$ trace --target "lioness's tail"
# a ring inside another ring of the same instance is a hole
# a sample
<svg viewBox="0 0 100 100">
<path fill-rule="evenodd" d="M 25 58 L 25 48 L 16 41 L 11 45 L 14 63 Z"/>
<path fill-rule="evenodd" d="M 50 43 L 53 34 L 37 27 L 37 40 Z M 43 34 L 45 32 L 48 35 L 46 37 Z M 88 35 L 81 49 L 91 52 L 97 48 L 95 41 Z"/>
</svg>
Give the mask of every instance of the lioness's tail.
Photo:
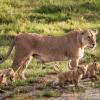
<svg viewBox="0 0 100 100">
<path fill-rule="evenodd" d="M 54 70 L 58 73 L 63 72 L 56 63 L 54 66 Z"/>
<path fill-rule="evenodd" d="M 7 61 L 7 59 L 10 55 L 13 48 L 15 44 L 15 38 L 11 45 L 6 55 L 3 60 L 0 61 L 0 64 L 4 62 L 6 59 Z"/>
</svg>

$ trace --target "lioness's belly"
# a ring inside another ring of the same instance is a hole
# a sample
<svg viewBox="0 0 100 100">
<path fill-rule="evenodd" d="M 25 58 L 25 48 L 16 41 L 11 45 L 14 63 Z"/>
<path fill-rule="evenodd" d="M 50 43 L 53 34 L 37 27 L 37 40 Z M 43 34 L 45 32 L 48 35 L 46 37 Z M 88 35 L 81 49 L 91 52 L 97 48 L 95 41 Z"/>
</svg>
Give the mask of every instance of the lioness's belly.
<svg viewBox="0 0 100 100">
<path fill-rule="evenodd" d="M 46 62 L 44 63 L 48 62 L 57 61 L 64 61 L 68 59 L 66 56 L 62 56 L 58 55 L 58 56 L 53 55 L 55 56 L 49 55 L 37 54 L 34 56 L 32 56 L 42 62 Z"/>
</svg>

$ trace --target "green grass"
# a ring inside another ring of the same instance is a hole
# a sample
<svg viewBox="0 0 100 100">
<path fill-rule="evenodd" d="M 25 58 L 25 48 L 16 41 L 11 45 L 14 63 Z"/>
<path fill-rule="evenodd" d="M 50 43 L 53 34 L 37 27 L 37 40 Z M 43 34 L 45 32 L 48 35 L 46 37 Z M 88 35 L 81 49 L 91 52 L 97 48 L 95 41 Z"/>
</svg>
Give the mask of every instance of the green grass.
<svg viewBox="0 0 100 100">
<path fill-rule="evenodd" d="M 92 87 L 95 88 L 100 89 L 100 81 L 96 81 L 98 82 L 92 83 Z"/>
<path fill-rule="evenodd" d="M 98 30 L 98 33 L 100 32 L 100 1 L 98 0 L 51 0 L 0 0 L 0 58 L 3 58 L 7 51 L 11 42 L 16 35 L 23 33 L 23 34 L 29 32 L 36 32 L 37 34 L 41 34 L 60 35 L 67 34 L 67 32 L 68 32 L 75 29 L 84 28 L 94 28 Z M 33 83 L 39 82 L 39 78 L 43 77 L 44 76 L 53 72 L 52 66 L 37 64 L 35 60 L 34 59 L 26 71 L 26 75 L 28 79 L 26 81 L 22 81 L 19 79 L 17 79 L 14 83 L 10 83 L 11 85 L 9 86 L 13 87 L 26 85 L 31 84 L 35 84 Z M 85 56 L 84 57 L 82 61 L 84 63 L 89 63 L 94 61 L 95 60 L 99 62 L 100 60 L 100 35 L 99 33 L 97 37 L 97 47 L 95 51 L 90 50 L 86 50 Z M 0 65 L 0 69 L 2 69 L 7 68 L 11 66 L 14 52 L 13 51 L 11 55 L 9 58 L 5 63 L 1 64 Z M 67 66 L 65 62 L 61 62 L 61 66 L 62 68 L 67 70 L 66 67 Z M 42 68 L 45 67 L 45 69 Z M 7 88 L 7 87 L 8 86 L 4 87 Z"/>
<path fill-rule="evenodd" d="M 58 91 L 57 90 L 53 91 L 55 90 L 44 89 L 46 90 L 36 92 L 35 95 L 35 96 L 39 98 L 46 97 L 58 97 L 62 94 Z"/>
</svg>

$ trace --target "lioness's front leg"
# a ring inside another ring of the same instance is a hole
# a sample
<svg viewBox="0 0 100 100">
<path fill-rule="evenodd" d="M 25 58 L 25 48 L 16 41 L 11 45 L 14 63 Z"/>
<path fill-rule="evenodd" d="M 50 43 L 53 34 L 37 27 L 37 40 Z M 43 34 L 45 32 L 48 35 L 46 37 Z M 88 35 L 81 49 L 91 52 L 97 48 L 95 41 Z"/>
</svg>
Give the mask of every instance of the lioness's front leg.
<svg viewBox="0 0 100 100">
<path fill-rule="evenodd" d="M 68 67 L 72 70 L 76 67 L 77 67 L 79 63 L 79 59 L 74 59 L 76 58 L 69 60 L 68 65 Z"/>
</svg>

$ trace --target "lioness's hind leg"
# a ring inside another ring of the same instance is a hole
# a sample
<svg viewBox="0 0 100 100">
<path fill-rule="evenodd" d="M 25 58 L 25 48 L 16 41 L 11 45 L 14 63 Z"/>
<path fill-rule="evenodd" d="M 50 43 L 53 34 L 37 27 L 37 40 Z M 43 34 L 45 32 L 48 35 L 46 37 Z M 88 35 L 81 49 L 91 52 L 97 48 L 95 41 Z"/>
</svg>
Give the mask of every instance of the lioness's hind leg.
<svg viewBox="0 0 100 100">
<path fill-rule="evenodd" d="M 26 67 L 23 67 L 26 65 L 27 59 L 26 61 L 24 55 L 23 58 L 22 56 L 20 60 L 20 57 L 18 60 L 14 59 L 12 66 L 12 67 L 16 74 L 17 72 L 19 75 L 19 76 L 23 76 L 21 75 L 24 70 Z M 27 56 L 26 57 L 28 60 Z M 25 60 L 25 61 L 24 62 L 24 60 Z M 20 73 L 21 74 L 19 74 L 19 73 Z"/>
<path fill-rule="evenodd" d="M 26 58 L 28 58 L 29 55 L 32 55 L 32 49 L 29 47 L 25 45 L 27 44 L 23 43 L 20 43 L 20 41 L 16 41 L 15 48 L 15 53 L 13 62 L 12 66 L 14 70 L 15 71 L 19 69 L 20 65 L 21 65 L 25 62 L 26 62 Z M 25 60 L 25 61 L 24 61 L 24 60 Z"/>
<path fill-rule="evenodd" d="M 25 80 L 26 79 L 24 73 L 25 75 L 25 71 L 28 66 L 30 63 L 33 57 L 31 55 L 19 70 L 18 69 L 18 74 L 20 77 L 20 78 Z"/>
</svg>

